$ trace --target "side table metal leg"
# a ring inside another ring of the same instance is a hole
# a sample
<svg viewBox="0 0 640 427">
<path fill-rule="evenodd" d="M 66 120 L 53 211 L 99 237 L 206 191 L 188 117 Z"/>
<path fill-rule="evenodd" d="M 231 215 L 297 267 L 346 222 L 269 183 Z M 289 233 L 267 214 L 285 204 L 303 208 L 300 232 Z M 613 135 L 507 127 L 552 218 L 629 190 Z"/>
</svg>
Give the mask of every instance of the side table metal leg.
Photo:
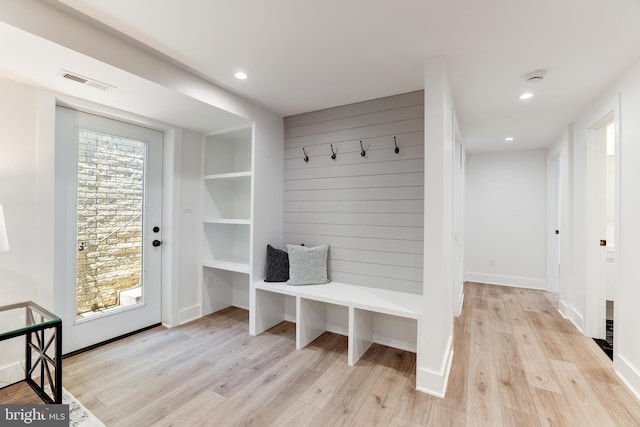
<svg viewBox="0 0 640 427">
<path fill-rule="evenodd" d="M 31 344 L 31 339 L 32 333 L 30 332 L 25 335 L 25 380 L 30 380 L 31 378 L 32 363 Z"/>
<path fill-rule="evenodd" d="M 60 404 L 62 403 L 62 337 L 62 326 L 60 322 L 55 328 L 55 339 L 56 343 L 55 356 L 55 403 Z"/>
</svg>

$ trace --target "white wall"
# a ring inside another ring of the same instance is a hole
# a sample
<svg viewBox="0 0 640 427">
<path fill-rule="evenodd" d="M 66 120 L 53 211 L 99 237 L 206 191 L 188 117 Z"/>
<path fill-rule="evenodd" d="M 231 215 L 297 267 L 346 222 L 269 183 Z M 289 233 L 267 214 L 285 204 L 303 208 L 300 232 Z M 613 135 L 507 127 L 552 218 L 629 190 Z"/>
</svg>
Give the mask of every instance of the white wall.
<svg viewBox="0 0 640 427">
<path fill-rule="evenodd" d="M 528 150 L 491 153 L 468 154 L 466 174 L 466 280 L 494 284 L 546 289 L 546 224 L 547 218 L 546 201 L 546 150 Z"/>
<path fill-rule="evenodd" d="M 256 106 L 254 113 L 254 142 L 252 159 L 253 164 L 254 195 L 252 216 L 253 222 L 253 252 L 251 256 L 253 270 L 251 276 L 251 280 L 261 280 L 265 277 L 266 269 L 266 245 L 270 244 L 277 247 L 282 245 L 283 233 L 283 173 L 284 129 L 283 118 L 260 107 Z"/>
<path fill-rule="evenodd" d="M 179 297 L 179 324 L 201 316 L 201 294 L 199 285 L 202 273 L 200 247 L 201 235 L 203 230 L 201 220 L 201 202 L 202 180 L 201 168 L 202 160 L 202 147 L 203 135 L 185 129 L 182 133 L 181 160 L 181 169 L 180 180 L 181 190 L 179 206 L 180 216 L 180 248 Z"/>
<path fill-rule="evenodd" d="M 35 300 L 38 293 L 38 247 L 40 238 L 37 234 L 38 212 L 37 196 L 38 134 L 38 100 L 39 94 L 37 89 L 10 80 L 0 79 L 0 118 L 0 179 L 0 201 L 3 205 L 10 247 L 10 252 L 0 252 L 0 305 L 4 305 L 29 300 Z M 19 365 L 15 366 L 16 361 L 24 358 L 23 338 L 17 338 L 12 340 L 0 342 L 0 387 L 17 380 L 16 375 L 21 374 Z"/>
</svg>

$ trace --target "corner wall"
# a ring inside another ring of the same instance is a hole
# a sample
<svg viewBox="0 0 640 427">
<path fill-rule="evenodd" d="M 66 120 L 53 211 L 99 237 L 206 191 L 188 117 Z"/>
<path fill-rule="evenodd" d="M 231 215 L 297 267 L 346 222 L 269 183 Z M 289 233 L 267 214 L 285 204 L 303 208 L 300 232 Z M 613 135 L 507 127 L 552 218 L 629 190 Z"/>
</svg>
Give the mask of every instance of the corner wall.
<svg viewBox="0 0 640 427">
<path fill-rule="evenodd" d="M 454 184 L 453 186 L 455 111 L 445 61 L 441 56 L 425 62 L 425 83 L 424 104 L 425 154 L 424 201 L 425 205 L 424 256 L 423 313 L 418 325 L 418 340 L 416 389 L 440 397 L 444 397 L 453 355 L 454 282 L 453 268 L 457 261 L 453 259 L 454 235 Z"/>
</svg>

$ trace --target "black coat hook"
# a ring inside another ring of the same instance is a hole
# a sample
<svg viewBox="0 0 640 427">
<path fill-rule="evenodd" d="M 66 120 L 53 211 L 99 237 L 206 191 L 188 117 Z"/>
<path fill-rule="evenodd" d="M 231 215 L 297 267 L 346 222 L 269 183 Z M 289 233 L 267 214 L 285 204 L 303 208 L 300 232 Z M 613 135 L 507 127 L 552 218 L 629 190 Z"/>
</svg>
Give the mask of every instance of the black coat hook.
<svg viewBox="0 0 640 427">
<path fill-rule="evenodd" d="M 360 153 L 362 157 L 365 157 L 366 156 L 366 152 L 363 147 L 362 140 L 360 140 L 361 152 L 362 153 Z"/>
<path fill-rule="evenodd" d="M 308 162 L 309 161 L 309 157 L 306 152 L 304 147 L 301 149 L 303 149 L 304 157 L 304 162 Z"/>
<path fill-rule="evenodd" d="M 394 135 L 394 140 L 395 148 L 394 150 L 396 154 L 398 154 L 400 150 L 397 144 L 396 138 Z"/>
<path fill-rule="evenodd" d="M 336 153 L 333 148 L 333 146 L 331 143 L 331 151 L 332 153 L 331 158 L 334 160 L 336 160 Z"/>
</svg>

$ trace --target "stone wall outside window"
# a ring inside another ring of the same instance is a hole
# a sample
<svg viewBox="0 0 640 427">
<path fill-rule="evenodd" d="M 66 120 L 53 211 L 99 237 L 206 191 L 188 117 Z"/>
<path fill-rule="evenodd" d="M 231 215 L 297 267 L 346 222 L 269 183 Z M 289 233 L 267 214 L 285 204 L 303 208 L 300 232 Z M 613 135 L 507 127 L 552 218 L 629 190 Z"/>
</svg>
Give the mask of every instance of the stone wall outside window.
<svg viewBox="0 0 640 427">
<path fill-rule="evenodd" d="M 141 282 L 142 266 L 142 209 L 143 203 L 145 144 L 141 142 L 87 131 L 80 130 L 78 153 L 78 211 L 77 292 L 77 311 L 78 315 L 119 305 L 119 291 L 139 286 Z"/>
</svg>

